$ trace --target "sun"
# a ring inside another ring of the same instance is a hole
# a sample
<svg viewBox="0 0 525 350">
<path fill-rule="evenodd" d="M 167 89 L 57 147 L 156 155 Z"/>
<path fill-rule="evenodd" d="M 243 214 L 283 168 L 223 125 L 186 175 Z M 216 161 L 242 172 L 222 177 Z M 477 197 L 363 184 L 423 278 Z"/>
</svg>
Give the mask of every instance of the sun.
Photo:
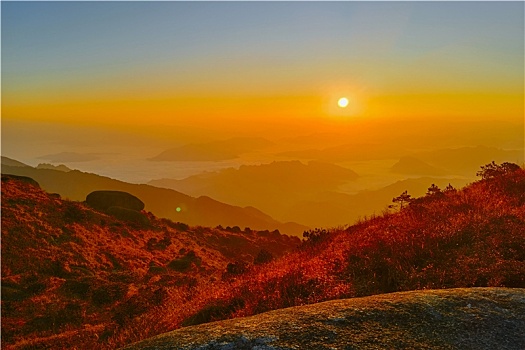
<svg viewBox="0 0 525 350">
<path fill-rule="evenodd" d="M 348 107 L 349 101 L 346 97 L 341 97 L 338 101 L 337 103 L 339 107 L 344 108 Z"/>
</svg>

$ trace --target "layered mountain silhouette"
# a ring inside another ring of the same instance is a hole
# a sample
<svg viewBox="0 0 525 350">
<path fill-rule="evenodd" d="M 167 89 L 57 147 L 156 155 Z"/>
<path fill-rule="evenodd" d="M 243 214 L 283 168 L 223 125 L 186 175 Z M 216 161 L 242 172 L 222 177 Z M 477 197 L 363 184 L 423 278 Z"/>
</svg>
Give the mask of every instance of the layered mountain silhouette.
<svg viewBox="0 0 525 350">
<path fill-rule="evenodd" d="M 524 150 L 505 150 L 493 147 L 478 146 L 476 147 L 467 147 L 444 149 L 416 153 L 413 155 L 415 158 L 423 160 L 432 166 L 447 170 L 448 174 L 470 175 L 475 173 L 479 168 L 480 164 L 486 164 L 494 161 L 498 163 L 509 162 L 520 164 L 524 163 Z"/>
<path fill-rule="evenodd" d="M 50 154 L 39 157 L 41 159 L 47 160 L 53 163 L 70 162 L 86 162 L 99 159 L 99 154 L 95 153 L 88 153 L 66 152 L 61 152 L 54 154 Z"/>
<path fill-rule="evenodd" d="M 277 218 L 285 218 L 285 213 L 298 202 L 319 197 L 319 194 L 328 191 L 336 191 L 340 185 L 354 180 L 359 177 L 354 171 L 332 164 L 312 161 L 306 164 L 299 161 L 281 161 L 260 165 L 242 166 L 238 169 L 231 168 L 215 172 L 209 172 L 189 177 L 183 180 L 163 179 L 150 181 L 149 184 L 173 189 L 197 196 L 205 194 L 222 201 L 242 206 L 252 205 L 264 211 Z M 302 216 L 297 215 L 301 222 L 314 221 Z M 327 221 L 318 221 L 316 225 L 326 225 Z"/>
<path fill-rule="evenodd" d="M 155 161 L 221 161 L 235 159 L 239 157 L 240 155 L 262 149 L 272 145 L 272 142 L 262 138 L 233 138 L 227 140 L 196 144 L 190 144 L 169 149 L 149 159 Z"/>
<path fill-rule="evenodd" d="M 46 191 L 60 194 L 63 197 L 75 200 L 83 201 L 89 193 L 98 190 L 112 190 L 129 192 L 144 201 L 147 210 L 158 216 L 186 223 L 190 225 L 198 225 L 214 227 L 218 225 L 248 227 L 253 229 L 268 230 L 278 229 L 284 233 L 299 235 L 308 227 L 290 222 L 284 223 L 278 222 L 268 215 L 252 207 L 241 207 L 223 203 L 206 196 L 196 198 L 173 190 L 146 185 L 132 184 L 98 175 L 74 170 L 67 172 L 51 169 L 38 169 L 28 166 L 12 166 L 2 163 L 2 174 L 11 174 L 31 177 L 37 181 Z"/>
<path fill-rule="evenodd" d="M 290 157 L 297 159 L 315 160 L 319 161 L 328 162 L 363 161 L 388 159 L 395 158 L 402 154 L 406 153 L 405 148 L 394 145 L 390 145 L 370 143 L 348 143 L 343 145 L 339 145 L 321 149 L 311 149 L 292 151 L 288 151 L 279 153 L 278 156 Z"/>
<path fill-rule="evenodd" d="M 520 164 L 525 160 L 523 150 L 505 150 L 493 147 L 484 146 L 451 148 L 420 152 L 414 152 L 400 146 L 382 144 L 348 144 L 320 149 L 312 149 L 282 152 L 278 155 L 300 159 L 318 160 L 329 162 L 362 161 L 392 159 L 398 159 L 402 155 L 400 161 L 394 166 L 393 171 L 401 174 L 438 176 L 443 175 L 471 175 L 475 173 L 481 164 L 486 164 L 492 161 L 501 162 L 512 162 Z"/>
<path fill-rule="evenodd" d="M 39 169 L 49 169 L 62 171 L 67 172 L 71 171 L 72 169 L 64 165 L 65 164 L 56 165 L 45 163 L 39 163 L 36 168 Z"/>
<path fill-rule="evenodd" d="M 448 173 L 441 169 L 432 166 L 416 158 L 410 157 L 403 157 L 395 164 L 391 167 L 391 171 L 395 173 L 409 175 L 416 175 L 439 176 L 445 175 Z"/>
<path fill-rule="evenodd" d="M 15 167 L 27 167 L 28 165 L 24 163 L 18 161 L 4 156 L 1 156 L 1 164 L 3 165 Z"/>
<path fill-rule="evenodd" d="M 219 200 L 242 206 L 251 203 L 279 220 L 296 222 L 312 227 L 335 227 L 351 223 L 363 216 L 381 212 L 391 201 L 395 197 L 405 190 L 414 196 L 423 195 L 432 182 L 444 189 L 449 183 L 456 187 L 464 186 L 469 180 L 425 177 L 399 181 L 377 190 L 367 190 L 354 194 L 341 193 L 338 189 L 338 185 L 357 179 L 357 174 L 351 170 L 331 164 L 311 161 L 307 165 L 297 161 L 283 161 L 257 166 L 242 166 L 238 169 L 229 169 L 192 176 L 182 180 L 164 179 L 151 181 L 150 184 L 161 187 L 170 188 L 198 196 L 205 193 Z"/>
</svg>

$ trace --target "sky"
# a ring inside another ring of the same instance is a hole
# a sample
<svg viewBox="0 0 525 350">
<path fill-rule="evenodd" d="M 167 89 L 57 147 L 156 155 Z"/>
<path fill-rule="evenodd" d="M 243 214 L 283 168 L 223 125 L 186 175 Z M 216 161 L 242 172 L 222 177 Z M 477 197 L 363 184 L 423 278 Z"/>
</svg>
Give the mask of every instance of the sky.
<svg viewBox="0 0 525 350">
<path fill-rule="evenodd" d="M 524 148 L 524 2 L 103 2 L 1 2 L 2 96 L 2 154 L 34 166 L 64 152 L 74 152 L 78 160 L 64 163 L 73 168 L 134 182 L 163 177 L 181 178 L 207 170 L 281 160 L 274 155 L 299 147 L 321 149 L 348 142 L 355 144 L 384 144 L 382 148 L 417 150 L 484 145 L 509 149 Z M 187 163 L 147 161 L 171 147 L 236 137 L 265 137 L 278 145 L 270 152 L 228 162 Z M 283 139 L 318 133 L 302 146 L 283 144 Z M 381 164 L 372 171 L 388 180 L 388 164 Z M 343 96 L 349 100 L 347 108 L 340 108 L 337 102 Z M 368 164 L 350 164 L 351 169 L 360 166 L 368 172 Z M 87 156 L 97 159 L 79 162 Z"/>
<path fill-rule="evenodd" d="M 369 118 L 429 118 L 433 120 L 468 119 L 495 119 L 517 122 L 523 119 L 524 2 L 143 2 L 3 2 L 2 7 L 2 119 L 9 122 L 24 121 L 134 129 L 181 126 L 212 133 L 226 129 L 244 129 L 257 122 L 272 125 L 300 125 L 305 128 Z M 336 102 L 343 95 L 351 101 L 346 109 L 339 108 Z"/>
</svg>

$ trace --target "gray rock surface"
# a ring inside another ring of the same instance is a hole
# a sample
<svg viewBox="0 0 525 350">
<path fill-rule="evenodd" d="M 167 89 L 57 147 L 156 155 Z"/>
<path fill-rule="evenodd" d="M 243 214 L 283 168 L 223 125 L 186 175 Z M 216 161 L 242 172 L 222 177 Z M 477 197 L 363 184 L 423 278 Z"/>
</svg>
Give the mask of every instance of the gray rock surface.
<svg viewBox="0 0 525 350">
<path fill-rule="evenodd" d="M 333 301 L 272 311 L 250 317 L 222 321 L 184 328 L 129 345 L 123 349 L 131 350 L 146 349 L 150 350 L 179 349 L 217 350 L 238 349 L 276 350 L 281 349 L 498 349 L 525 350 L 525 290 L 502 288 L 466 288 L 457 289 L 404 292 Z"/>
</svg>

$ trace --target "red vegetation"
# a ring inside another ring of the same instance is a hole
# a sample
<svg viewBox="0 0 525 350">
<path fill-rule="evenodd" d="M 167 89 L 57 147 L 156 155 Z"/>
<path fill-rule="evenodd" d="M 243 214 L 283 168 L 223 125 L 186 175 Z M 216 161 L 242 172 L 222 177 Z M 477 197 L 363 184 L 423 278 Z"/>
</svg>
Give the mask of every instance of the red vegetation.
<svg viewBox="0 0 525 350">
<path fill-rule="evenodd" d="M 292 239 L 275 233 L 197 228 L 179 230 L 180 225 L 150 217 L 152 227 L 132 227 L 77 203 L 59 200 L 30 185 L 14 181 L 2 182 L 2 288 L 8 288 L 8 301 L 2 292 L 2 345 L 20 348 L 45 345 L 54 348 L 113 348 L 182 326 L 228 318 L 250 315 L 274 309 L 334 299 L 417 289 L 486 286 L 525 287 L 525 169 L 515 169 L 487 177 L 460 190 L 431 191 L 424 197 L 413 199 L 401 210 L 369 218 L 345 229 L 311 231 L 299 249 L 281 258 L 283 252 L 295 243 Z M 53 320 L 51 329 L 42 326 Z M 262 249 L 276 257 L 271 259 Z M 255 258 L 259 264 L 249 265 Z"/>
<path fill-rule="evenodd" d="M 296 237 L 289 237 L 278 233 L 258 232 L 250 230 L 193 227 L 163 219 L 157 219 L 150 213 L 142 212 L 149 217 L 149 224 L 122 221 L 114 217 L 94 210 L 83 203 L 62 200 L 58 195 L 47 194 L 27 179 L 2 174 L 2 348 L 115 348 L 115 343 L 107 341 L 136 318 L 166 303 L 175 294 L 184 299 L 191 299 L 194 290 L 220 280 L 229 263 L 241 262 L 247 265 L 252 264 L 262 250 L 278 257 L 298 246 L 301 241 Z"/>
</svg>

